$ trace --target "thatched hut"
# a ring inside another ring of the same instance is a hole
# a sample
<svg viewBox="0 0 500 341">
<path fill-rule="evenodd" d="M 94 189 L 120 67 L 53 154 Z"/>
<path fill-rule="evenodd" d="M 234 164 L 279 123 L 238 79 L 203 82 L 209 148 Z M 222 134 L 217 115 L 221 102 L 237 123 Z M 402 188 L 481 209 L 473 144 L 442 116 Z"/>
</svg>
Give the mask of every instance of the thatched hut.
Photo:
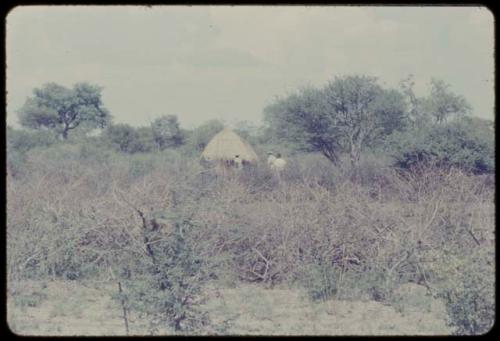
<svg viewBox="0 0 500 341">
<path fill-rule="evenodd" d="M 204 161 L 216 164 L 220 166 L 222 165 L 224 169 L 228 169 L 235 165 L 235 158 L 239 158 L 243 165 L 254 164 L 258 162 L 258 157 L 252 147 L 237 134 L 229 128 L 225 128 L 212 138 L 205 148 L 201 156 Z"/>
</svg>

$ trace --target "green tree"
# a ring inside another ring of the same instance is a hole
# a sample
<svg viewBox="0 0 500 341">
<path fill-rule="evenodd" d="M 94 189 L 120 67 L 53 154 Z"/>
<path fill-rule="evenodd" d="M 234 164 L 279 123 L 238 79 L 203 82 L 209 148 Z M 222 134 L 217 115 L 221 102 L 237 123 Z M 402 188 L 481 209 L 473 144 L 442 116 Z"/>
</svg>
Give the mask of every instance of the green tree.
<svg viewBox="0 0 500 341">
<path fill-rule="evenodd" d="M 31 149 L 38 147 L 47 147 L 55 143 L 56 139 L 53 135 L 46 131 L 32 131 L 21 129 L 15 129 L 8 126 L 7 129 L 7 145 L 10 149 L 18 151 L 22 153 L 29 151 Z"/>
<path fill-rule="evenodd" d="M 451 117 L 458 117 L 467 115 L 471 111 L 471 107 L 463 96 L 454 94 L 450 89 L 450 86 L 441 80 L 432 79 L 430 83 L 430 91 L 429 95 L 422 97 L 417 97 L 414 91 L 414 87 L 415 83 L 413 75 L 409 75 L 407 78 L 401 81 L 401 89 L 407 100 L 409 107 L 409 118 L 413 125 L 413 127 L 418 129 L 432 126 L 433 124 L 445 122 Z"/>
<path fill-rule="evenodd" d="M 179 124 L 177 116 L 173 115 L 169 115 L 165 116 L 162 116 L 156 119 L 151 123 L 151 127 L 155 144 L 158 149 L 161 150 L 172 147 L 176 147 L 182 144 L 184 138 L 181 130 Z"/>
<path fill-rule="evenodd" d="M 204 149 L 213 136 L 219 132 L 224 128 L 224 124 L 218 120 L 209 120 L 196 128 L 189 134 L 188 139 L 188 144 L 192 150 L 198 152 Z"/>
<path fill-rule="evenodd" d="M 156 332 L 160 326 L 171 328 L 175 333 L 194 333 L 202 331 L 210 322 L 206 309 L 202 305 L 206 299 L 206 295 L 203 291 L 203 287 L 209 279 L 211 272 L 208 259 L 202 256 L 197 231 L 200 226 L 194 223 L 191 219 L 192 213 L 178 206 L 174 208 L 149 215 L 140 209 L 135 209 L 142 221 L 142 235 L 143 247 L 138 248 L 133 244 L 131 249 L 122 249 L 123 258 L 119 263 L 121 279 L 126 285 L 126 300 L 131 308 L 139 312 L 147 315 L 150 322 L 150 331 Z"/>
<path fill-rule="evenodd" d="M 79 127 L 88 129 L 95 128 L 104 128 L 110 121 L 111 117 L 108 110 L 103 107 L 101 96 L 102 87 L 85 83 L 78 83 L 74 85 L 72 89 L 53 83 L 48 83 L 39 88 L 35 88 L 33 92 L 33 97 L 29 97 L 18 112 L 21 125 L 29 128 L 38 129 L 49 129 L 55 131 L 65 140 L 68 136 L 68 132 Z"/>
<path fill-rule="evenodd" d="M 270 128 L 267 134 L 275 136 L 270 138 L 272 141 L 281 140 L 290 141 L 295 149 L 303 151 L 319 151 L 332 162 L 337 162 L 340 145 L 338 140 L 339 132 L 331 117 L 326 113 L 325 102 L 320 90 L 310 87 L 300 88 L 297 93 L 292 94 L 284 98 L 279 98 L 273 103 L 264 109 L 265 119 Z"/>
<path fill-rule="evenodd" d="M 130 285 L 131 293 L 130 299 L 134 308 L 151 316 L 153 325 L 165 325 L 172 328 L 177 332 L 195 332 L 208 323 L 208 315 L 200 308 L 200 304 L 195 301 L 202 295 L 202 285 L 206 280 L 203 271 L 204 260 L 193 252 L 187 240 L 183 237 L 182 232 L 175 231 L 172 235 L 152 246 L 148 250 L 148 255 L 152 261 L 144 263 L 145 271 L 144 275 L 134 280 Z M 183 227 L 175 226 L 176 230 Z"/>
<path fill-rule="evenodd" d="M 153 131 L 150 127 L 140 127 L 136 129 L 136 133 L 137 139 L 135 145 L 135 151 L 138 152 L 150 152 L 154 150 L 156 145 L 155 144 L 154 132 Z"/>
<path fill-rule="evenodd" d="M 451 87 L 442 80 L 431 79 L 431 91 L 429 96 L 424 100 L 424 108 L 434 119 L 438 123 L 446 122 L 450 117 L 457 116 L 464 116 L 471 112 L 471 107 L 463 96 L 454 94 L 449 88 Z"/>
<path fill-rule="evenodd" d="M 336 78 L 321 89 L 310 88 L 303 88 L 299 92 L 278 100 L 265 109 L 265 119 L 273 129 L 275 134 L 289 140 L 293 140 L 300 149 L 311 151 L 319 151 L 333 163 L 337 163 L 341 152 L 346 152 L 350 155 L 351 165 L 357 165 L 363 148 L 380 140 L 397 129 L 402 129 L 406 122 L 406 105 L 403 95 L 397 91 L 384 89 L 377 82 L 376 78 L 364 76 L 345 76 Z"/>
<path fill-rule="evenodd" d="M 402 80 L 400 83 L 401 90 L 407 101 L 408 105 L 408 117 L 414 128 L 421 128 L 427 125 L 432 121 L 429 114 L 423 110 L 424 100 L 425 99 L 417 97 L 414 91 L 415 81 L 414 76 L 410 74 L 407 78 Z"/>
<path fill-rule="evenodd" d="M 387 144 L 388 152 L 396 159 L 396 166 L 405 169 L 410 169 L 420 164 L 430 164 L 441 167 L 456 167 L 476 174 L 493 173 L 495 169 L 495 151 L 493 121 L 470 117 L 464 117 L 458 120 L 414 131 L 408 131 L 392 135 Z"/>
<path fill-rule="evenodd" d="M 47 131 L 37 131 L 21 129 L 15 129 L 7 125 L 6 134 L 6 167 L 9 174 L 16 176 L 24 173 L 26 165 L 26 156 L 27 152 L 35 148 L 46 148 L 56 143 L 57 141 L 55 136 Z"/>
<path fill-rule="evenodd" d="M 254 124 L 251 122 L 244 120 L 235 123 L 235 132 L 237 133 L 247 141 L 251 141 L 255 140 L 258 132 L 258 127 Z"/>
<path fill-rule="evenodd" d="M 139 142 L 139 135 L 135 129 L 131 126 L 127 124 L 115 124 L 109 126 L 103 133 L 103 137 L 107 142 L 111 146 L 117 150 L 121 152 L 128 153 L 133 153 L 137 152 L 141 148 L 138 148 Z"/>
</svg>

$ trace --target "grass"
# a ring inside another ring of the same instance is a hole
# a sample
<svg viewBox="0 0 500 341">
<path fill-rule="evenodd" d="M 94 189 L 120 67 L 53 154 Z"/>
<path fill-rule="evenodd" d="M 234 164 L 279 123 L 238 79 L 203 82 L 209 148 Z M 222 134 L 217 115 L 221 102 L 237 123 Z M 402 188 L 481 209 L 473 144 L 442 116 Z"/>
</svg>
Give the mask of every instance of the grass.
<svg viewBox="0 0 500 341">
<path fill-rule="evenodd" d="M 410 283 L 403 285 L 394 293 L 391 299 L 391 304 L 399 313 L 405 314 L 414 311 L 431 312 L 433 300 L 427 289 L 423 286 Z"/>
<path fill-rule="evenodd" d="M 34 292 L 26 294 L 15 296 L 14 300 L 14 304 L 19 307 L 36 307 L 40 305 L 47 297 L 44 293 L 40 292 Z"/>
<path fill-rule="evenodd" d="M 212 317 L 216 318 L 220 321 L 230 321 L 223 333 L 233 335 L 351 335 L 450 334 L 442 316 L 437 315 L 438 311 L 412 310 L 403 315 L 391 307 L 374 301 L 367 302 L 330 300 L 314 303 L 307 299 L 307 294 L 296 290 L 279 288 L 266 289 L 258 285 L 243 285 L 236 288 L 219 289 L 219 295 L 211 294 L 206 306 Z M 30 307 L 25 311 L 15 304 L 9 309 L 8 322 L 11 329 L 18 334 L 25 335 L 125 335 L 120 307 L 110 299 L 109 292 L 113 286 L 112 282 L 98 290 L 73 283 L 56 281 L 50 283 L 44 291 L 48 298 L 42 306 Z M 131 333 L 138 335 L 148 335 L 147 325 L 137 316 L 131 316 Z M 7 304 L 13 304 L 10 297 Z M 82 308 L 76 308 L 77 301 Z"/>
</svg>

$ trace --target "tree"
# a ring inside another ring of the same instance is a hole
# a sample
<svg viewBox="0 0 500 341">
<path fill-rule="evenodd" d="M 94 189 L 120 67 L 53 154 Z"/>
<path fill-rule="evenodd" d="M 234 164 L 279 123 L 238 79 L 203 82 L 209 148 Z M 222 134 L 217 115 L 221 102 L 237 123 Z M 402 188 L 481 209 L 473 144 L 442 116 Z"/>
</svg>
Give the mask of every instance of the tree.
<svg viewBox="0 0 500 341">
<path fill-rule="evenodd" d="M 7 173 L 16 176 L 23 173 L 26 166 L 26 156 L 27 152 L 35 148 L 49 147 L 57 142 L 56 138 L 53 135 L 46 131 L 30 131 L 23 129 L 17 130 L 7 125 L 6 134 L 6 159 Z"/>
<path fill-rule="evenodd" d="M 194 244 L 191 222 L 187 219 L 180 220 L 169 219 L 172 223 L 172 230 L 166 237 L 164 233 L 158 239 L 158 228 L 161 226 L 154 221 L 148 221 L 143 214 L 142 218 L 144 223 L 143 232 L 147 258 L 142 255 L 136 258 L 141 266 L 141 273 L 136 273 L 132 281 L 126 277 L 122 279 L 128 284 L 129 293 L 128 298 L 132 307 L 150 316 L 150 329 L 155 330 L 161 325 L 170 327 L 177 333 L 191 333 L 199 331 L 210 322 L 208 314 L 201 306 L 204 300 L 203 285 L 208 279 L 208 274 L 206 267 L 207 260 L 199 255 Z"/>
<path fill-rule="evenodd" d="M 254 124 L 251 122 L 244 120 L 236 121 L 234 131 L 239 135 L 248 141 L 253 140 L 255 139 L 258 131 L 258 127 Z"/>
<path fill-rule="evenodd" d="M 153 133 L 150 127 L 141 127 L 135 128 L 127 124 L 115 124 L 110 126 L 103 132 L 102 136 L 105 142 L 113 148 L 118 151 L 132 154 L 142 152 L 150 152 L 155 148 L 154 142 Z"/>
<path fill-rule="evenodd" d="M 452 116 L 463 116 L 467 114 L 471 111 L 471 107 L 463 96 L 455 94 L 449 90 L 450 86 L 441 80 L 431 79 L 431 90 L 430 94 L 425 101 L 425 109 L 435 120 L 435 122 L 440 123 L 447 121 L 448 118 Z"/>
<path fill-rule="evenodd" d="M 29 97 L 18 112 L 21 125 L 29 128 L 38 129 L 48 129 L 53 130 L 59 134 L 65 140 L 68 136 L 68 132 L 79 127 L 88 129 L 95 128 L 103 128 L 110 122 L 111 118 L 108 110 L 103 107 L 101 96 L 102 87 L 85 83 L 77 83 L 70 89 L 55 83 L 48 83 L 39 88 L 35 88 L 33 92 L 34 97 Z"/>
<path fill-rule="evenodd" d="M 424 103 L 424 98 L 417 97 L 414 91 L 414 84 L 415 86 L 414 76 L 410 74 L 406 79 L 402 80 L 400 84 L 402 92 L 406 98 L 408 103 L 408 117 L 414 128 L 421 128 L 427 125 L 432 121 L 430 115 L 423 109 Z"/>
<path fill-rule="evenodd" d="M 138 147 L 139 135 L 135 129 L 131 126 L 127 124 L 115 124 L 110 126 L 104 131 L 103 136 L 104 138 L 112 147 L 121 152 L 130 153 L 134 153 L 138 151 Z"/>
<path fill-rule="evenodd" d="M 166 148 L 175 147 L 181 145 L 183 142 L 183 135 L 179 125 L 177 116 L 173 115 L 169 115 L 165 116 L 162 116 L 156 119 L 151 123 L 151 127 L 155 144 L 158 149 L 162 150 Z"/>
<path fill-rule="evenodd" d="M 224 124 L 218 120 L 210 120 L 195 128 L 189 135 L 188 140 L 188 144 L 192 150 L 198 152 L 204 149 L 213 136 L 219 132 L 224 128 Z"/>
<path fill-rule="evenodd" d="M 350 76 L 342 78 L 337 78 L 328 84 L 324 90 L 327 105 L 326 112 L 330 117 L 335 118 L 333 122 L 340 133 L 340 140 L 349 153 L 352 166 L 359 162 L 361 151 L 368 143 L 375 141 L 397 129 L 401 129 L 404 125 L 406 113 L 406 108 L 403 96 L 395 90 L 387 90 L 378 85 L 376 78 L 364 76 Z"/>
<path fill-rule="evenodd" d="M 277 135 L 294 140 L 299 148 L 311 151 L 319 151 L 333 163 L 337 163 L 341 152 L 349 153 L 352 165 L 357 165 L 362 149 L 369 144 L 376 142 L 396 129 L 402 129 L 406 121 L 406 106 L 403 95 L 395 90 L 387 90 L 378 85 L 376 78 L 364 76 L 348 76 L 343 78 L 337 77 L 322 89 L 304 88 L 297 93 L 276 101 L 265 109 L 266 119 Z"/>
<path fill-rule="evenodd" d="M 150 152 L 154 150 L 155 148 L 155 142 L 153 130 L 149 127 L 138 127 L 136 130 L 136 136 L 137 138 L 135 143 L 134 144 L 134 151 L 137 152 Z"/>
<path fill-rule="evenodd" d="M 487 120 L 469 117 L 464 117 L 460 119 L 446 123 L 436 125 L 416 131 L 411 130 L 393 135 L 388 141 L 386 148 L 396 161 L 394 165 L 404 169 L 411 169 L 420 164 L 429 164 L 444 168 L 455 167 L 476 174 L 495 173 L 495 149 L 493 123 Z"/>
<path fill-rule="evenodd" d="M 14 150 L 19 152 L 24 153 L 34 148 L 39 147 L 47 147 L 54 144 L 56 141 L 55 137 L 49 133 L 45 131 L 30 131 L 22 129 L 18 130 L 8 126 L 7 129 L 7 145 L 8 149 Z"/>
<path fill-rule="evenodd" d="M 401 88 L 408 101 L 409 107 L 409 117 L 414 127 L 418 129 L 426 127 L 428 128 L 433 124 L 446 122 L 451 117 L 465 116 L 471 111 L 471 107 L 463 96 L 455 94 L 448 89 L 451 87 L 442 80 L 432 79 L 430 83 L 430 95 L 423 97 L 417 97 L 414 92 L 413 88 L 415 83 L 413 75 L 410 75 L 401 82 Z"/>
<path fill-rule="evenodd" d="M 338 154 L 340 147 L 338 138 L 339 134 L 338 128 L 332 117 L 326 112 L 324 97 L 320 90 L 309 87 L 306 87 L 301 89 L 296 93 L 284 98 L 279 99 L 274 103 L 264 109 L 265 115 L 265 119 L 269 124 L 273 133 L 278 137 L 285 140 L 293 140 L 296 149 L 304 151 L 318 151 L 334 163 L 338 161 Z"/>
</svg>

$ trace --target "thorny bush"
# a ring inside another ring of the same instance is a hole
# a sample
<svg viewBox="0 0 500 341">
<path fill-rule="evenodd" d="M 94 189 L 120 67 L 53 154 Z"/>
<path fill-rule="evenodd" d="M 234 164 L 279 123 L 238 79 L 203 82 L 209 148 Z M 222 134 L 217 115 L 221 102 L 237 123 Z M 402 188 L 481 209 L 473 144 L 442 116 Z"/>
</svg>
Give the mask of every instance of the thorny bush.
<svg viewBox="0 0 500 341">
<path fill-rule="evenodd" d="M 152 161 L 145 156 L 131 160 L 115 154 L 95 162 L 88 155 L 85 163 L 80 159 L 53 156 L 50 160 L 43 155 L 27 154 L 24 177 L 7 177 L 7 259 L 9 280 L 50 277 L 71 279 L 106 277 L 112 272 L 122 281 L 129 296 L 129 309 L 133 308 L 133 296 L 142 292 L 144 302 L 152 302 L 144 312 L 168 317 L 175 329 L 190 325 L 188 321 L 204 321 L 203 312 L 195 313 L 197 304 L 202 301 L 201 288 L 211 280 L 252 281 L 271 286 L 277 284 L 305 287 L 312 299 L 326 299 L 331 296 L 354 299 L 366 294 L 374 300 L 390 301 L 393 290 L 402 284 L 412 282 L 424 285 L 434 296 L 443 298 L 447 305 L 451 323 L 458 333 L 483 333 L 492 325 L 495 306 L 491 293 L 494 281 L 494 176 L 471 176 L 459 170 L 422 167 L 411 172 L 373 166 L 355 177 L 347 170 L 331 168 L 319 161 L 297 159 L 289 160 L 292 166 L 279 180 L 262 165 L 234 176 L 223 178 L 206 170 L 194 159 L 175 157 L 166 154 Z M 163 284 L 153 273 L 158 273 L 177 282 L 177 293 L 156 291 L 150 288 Z M 148 248 L 161 257 L 163 264 L 171 264 L 168 271 L 153 264 Z M 180 238 L 178 217 L 190 222 L 189 234 Z M 144 229 L 154 224 L 159 227 L 145 240 Z M 313 170 L 309 166 L 313 161 L 320 165 Z M 134 283 L 145 290 L 133 289 Z"/>
</svg>

